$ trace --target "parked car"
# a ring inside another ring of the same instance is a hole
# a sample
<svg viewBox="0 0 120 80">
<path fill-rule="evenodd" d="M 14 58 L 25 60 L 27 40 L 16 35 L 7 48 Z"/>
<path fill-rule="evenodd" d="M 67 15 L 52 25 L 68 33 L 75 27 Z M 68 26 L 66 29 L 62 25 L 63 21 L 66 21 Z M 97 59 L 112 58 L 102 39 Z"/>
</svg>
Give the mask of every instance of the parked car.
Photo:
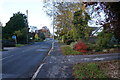
<svg viewBox="0 0 120 80">
<path fill-rule="evenodd" d="M 15 41 L 6 40 L 2 40 L 2 46 L 5 47 L 15 47 L 16 46 Z"/>
</svg>

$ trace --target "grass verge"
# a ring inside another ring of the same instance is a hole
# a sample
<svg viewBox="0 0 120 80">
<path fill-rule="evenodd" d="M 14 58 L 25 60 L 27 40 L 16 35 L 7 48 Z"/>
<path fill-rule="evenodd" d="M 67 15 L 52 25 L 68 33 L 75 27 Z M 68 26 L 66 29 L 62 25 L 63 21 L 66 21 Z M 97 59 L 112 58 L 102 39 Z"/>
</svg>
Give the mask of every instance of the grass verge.
<svg viewBox="0 0 120 80">
<path fill-rule="evenodd" d="M 74 50 L 68 45 L 62 45 L 61 48 L 63 54 L 66 55 L 76 55 L 83 54 L 79 52 Z"/>
<path fill-rule="evenodd" d="M 106 51 L 107 50 L 109 52 L 102 52 L 102 51 L 98 52 L 93 51 L 83 52 L 79 52 L 72 49 L 70 45 L 66 45 L 62 43 L 60 43 L 61 47 L 60 47 L 62 51 L 63 54 L 66 55 L 87 55 L 100 54 L 105 54 L 114 53 L 112 54 L 117 53 L 119 53 L 120 51 L 120 49 L 112 49 L 114 48 L 109 49 L 109 51 L 106 49 L 104 51 Z"/>
<path fill-rule="evenodd" d="M 16 47 L 26 46 L 24 44 L 16 44 Z"/>
<path fill-rule="evenodd" d="M 100 62 L 86 63 L 80 63 L 73 66 L 73 76 L 74 76 L 76 80 L 92 80 L 101 79 L 105 80 L 116 79 L 120 79 L 119 74 L 120 68 L 118 68 L 120 61 L 106 61 L 104 62 Z M 110 66 L 111 64 L 111 68 Z"/>
</svg>

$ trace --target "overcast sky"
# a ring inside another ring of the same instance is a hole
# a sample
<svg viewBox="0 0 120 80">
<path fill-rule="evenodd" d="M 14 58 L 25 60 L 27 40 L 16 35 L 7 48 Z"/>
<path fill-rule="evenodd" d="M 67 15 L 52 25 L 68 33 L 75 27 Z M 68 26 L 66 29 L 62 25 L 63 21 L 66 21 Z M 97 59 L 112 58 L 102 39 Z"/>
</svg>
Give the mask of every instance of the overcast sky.
<svg viewBox="0 0 120 80">
<path fill-rule="evenodd" d="M 42 1 L 45 1 L 43 0 L 0 0 L 0 20 L 3 24 L 4 27 L 5 25 L 10 19 L 10 17 L 12 17 L 14 12 L 15 13 L 16 13 L 20 11 L 21 13 L 26 14 L 26 10 L 28 10 L 28 18 L 29 26 L 35 26 L 39 29 L 40 29 L 44 26 L 47 26 L 50 30 L 51 34 L 53 30 L 51 29 L 53 29 L 51 23 L 52 25 L 51 21 L 52 22 L 50 19 L 43 10 L 43 7 L 44 5 Z M 92 24 L 88 24 L 90 25 L 94 27 L 96 27 L 100 25 L 96 25 L 95 22 L 97 19 L 95 18 L 93 19 L 92 20 Z M 104 19 L 104 15 L 102 11 L 101 15 L 102 19 Z"/>
<path fill-rule="evenodd" d="M 12 17 L 14 12 L 15 13 L 16 13 L 20 11 L 21 13 L 26 14 L 26 10 L 28 10 L 28 18 L 29 26 L 35 26 L 39 28 L 37 29 L 39 29 L 44 26 L 47 26 L 50 30 L 52 32 L 51 20 L 50 19 L 43 10 L 43 5 L 44 5 L 42 1 L 43 0 L 0 0 L 0 20 L 3 24 L 4 27 L 5 25 L 10 19 L 10 17 Z"/>
</svg>

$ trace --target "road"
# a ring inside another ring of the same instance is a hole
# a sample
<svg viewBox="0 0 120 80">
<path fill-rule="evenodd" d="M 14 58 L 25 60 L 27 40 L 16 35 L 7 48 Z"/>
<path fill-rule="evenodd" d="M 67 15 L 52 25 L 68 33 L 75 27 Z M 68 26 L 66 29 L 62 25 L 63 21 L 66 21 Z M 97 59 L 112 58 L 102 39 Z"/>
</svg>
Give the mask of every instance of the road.
<svg viewBox="0 0 120 80">
<path fill-rule="evenodd" d="M 35 72 L 38 68 L 39 66 L 42 62 L 44 58 L 48 55 L 48 51 L 49 51 L 51 47 L 52 41 L 46 41 L 42 42 L 38 42 L 32 45 L 28 45 L 23 47 L 13 49 L 8 51 L 4 51 L 2 54 L 2 59 L 1 58 L 0 60 L 2 60 L 2 76 L 4 78 L 31 78 Z"/>
</svg>

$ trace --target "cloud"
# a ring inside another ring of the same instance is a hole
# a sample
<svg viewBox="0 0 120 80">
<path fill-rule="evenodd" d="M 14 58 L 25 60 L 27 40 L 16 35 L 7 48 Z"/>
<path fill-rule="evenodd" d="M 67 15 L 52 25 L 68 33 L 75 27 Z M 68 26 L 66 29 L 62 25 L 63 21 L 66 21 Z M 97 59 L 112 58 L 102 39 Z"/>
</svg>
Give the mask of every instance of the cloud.
<svg viewBox="0 0 120 80">
<path fill-rule="evenodd" d="M 8 20 L 9 15 L 7 15 L 5 11 L 3 6 L 2 6 L 4 2 L 4 0 L 0 0 L 0 20 L 2 23 L 4 27 L 5 25 L 5 24 Z"/>
</svg>

